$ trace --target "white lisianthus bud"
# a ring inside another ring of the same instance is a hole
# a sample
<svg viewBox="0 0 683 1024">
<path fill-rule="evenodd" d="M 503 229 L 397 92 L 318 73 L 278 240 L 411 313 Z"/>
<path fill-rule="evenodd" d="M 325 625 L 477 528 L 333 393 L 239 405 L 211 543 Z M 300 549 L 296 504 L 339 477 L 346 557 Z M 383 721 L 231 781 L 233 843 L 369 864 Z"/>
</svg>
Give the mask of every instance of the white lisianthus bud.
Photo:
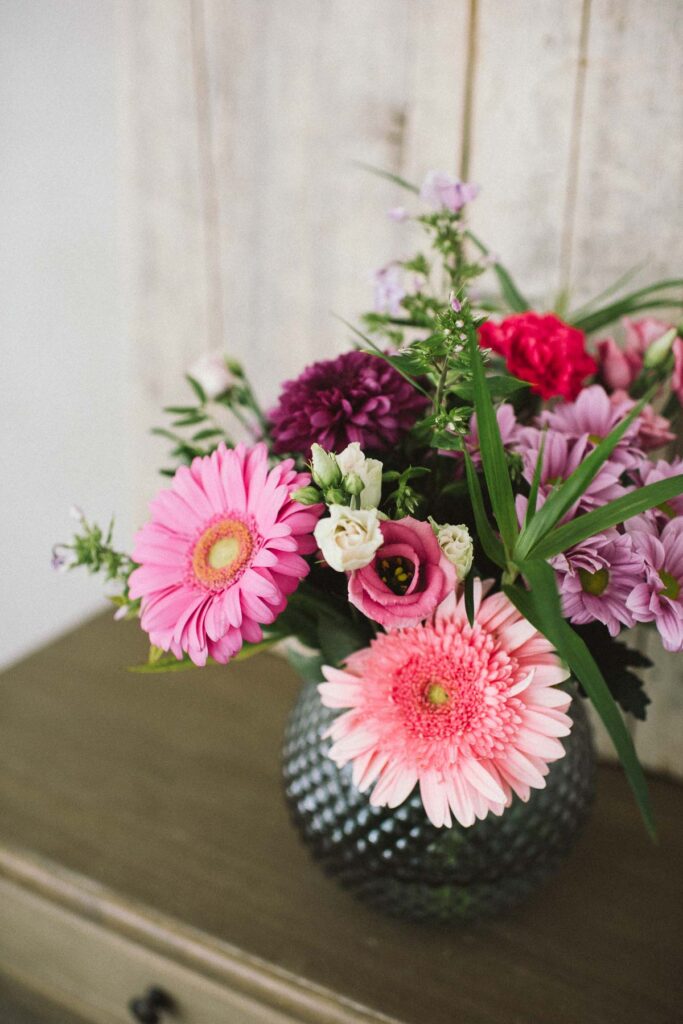
<svg viewBox="0 0 683 1024">
<path fill-rule="evenodd" d="M 313 443 L 311 450 L 312 455 L 311 466 L 312 477 L 315 483 L 324 490 L 337 485 L 341 480 L 341 472 L 339 468 L 334 454 L 326 452 L 319 444 Z"/>
<path fill-rule="evenodd" d="M 455 566 L 457 579 L 460 583 L 466 578 L 473 564 L 473 543 L 469 531 L 465 525 L 439 525 L 432 522 L 441 550 L 450 563 Z"/>
<path fill-rule="evenodd" d="M 331 505 L 330 516 L 318 521 L 314 533 L 315 539 L 328 565 L 335 570 L 341 572 L 353 571 L 363 568 L 373 560 L 375 553 L 383 542 L 383 538 L 376 509 L 368 509 L 354 510 L 341 505 Z"/>
<path fill-rule="evenodd" d="M 364 484 L 362 478 L 356 473 L 354 472 L 347 475 L 343 478 L 343 485 L 345 490 L 352 496 L 360 496 L 364 489 Z"/>
<path fill-rule="evenodd" d="M 200 385 L 209 400 L 213 400 L 225 393 L 233 383 L 233 377 L 226 364 L 226 360 L 220 350 L 214 349 L 199 357 L 188 370 L 188 374 Z"/>
<path fill-rule="evenodd" d="M 381 461 L 366 457 L 362 451 L 359 442 L 352 442 L 342 452 L 336 455 L 337 464 L 345 478 L 354 474 L 358 476 L 363 483 L 363 488 L 360 494 L 360 504 L 362 509 L 376 508 L 381 501 L 382 479 L 383 465 Z"/>
<path fill-rule="evenodd" d="M 653 368 L 661 364 L 668 356 L 672 348 L 674 342 L 677 336 L 677 329 L 672 327 L 649 345 L 644 354 L 643 359 L 644 366 L 647 368 Z"/>
</svg>

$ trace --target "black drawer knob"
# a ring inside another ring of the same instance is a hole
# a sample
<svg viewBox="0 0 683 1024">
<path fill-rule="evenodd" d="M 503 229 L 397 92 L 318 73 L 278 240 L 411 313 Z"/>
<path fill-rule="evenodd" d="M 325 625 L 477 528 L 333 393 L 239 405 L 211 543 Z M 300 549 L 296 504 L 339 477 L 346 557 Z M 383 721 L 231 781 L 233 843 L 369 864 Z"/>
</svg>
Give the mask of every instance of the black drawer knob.
<svg viewBox="0 0 683 1024">
<path fill-rule="evenodd" d="M 131 999 L 128 1006 L 133 1018 L 141 1024 L 162 1024 L 164 1011 L 173 1012 L 175 1008 L 174 1000 L 162 989 L 156 986 L 151 986 L 144 995 Z"/>
</svg>

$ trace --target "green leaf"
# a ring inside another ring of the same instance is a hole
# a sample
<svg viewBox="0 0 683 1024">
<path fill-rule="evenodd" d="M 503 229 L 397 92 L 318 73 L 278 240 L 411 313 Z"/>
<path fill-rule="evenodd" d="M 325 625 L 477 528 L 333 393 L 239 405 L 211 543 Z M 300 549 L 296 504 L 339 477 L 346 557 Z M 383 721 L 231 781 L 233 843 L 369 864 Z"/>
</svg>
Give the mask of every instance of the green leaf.
<svg viewBox="0 0 683 1024">
<path fill-rule="evenodd" d="M 558 527 L 532 548 L 531 553 L 534 557 L 547 559 L 563 552 L 581 542 L 651 508 L 657 507 L 683 494 L 683 474 L 673 477 L 639 488 L 592 511 L 579 516 L 570 522 Z"/>
<path fill-rule="evenodd" d="M 300 676 L 305 682 L 322 682 L 324 678 L 322 671 L 322 667 L 326 661 L 320 653 L 306 654 L 298 650 L 292 648 L 287 650 L 287 659 L 292 667 Z"/>
<path fill-rule="evenodd" d="M 509 307 L 515 312 L 525 312 L 531 308 L 530 304 L 518 289 L 507 269 L 497 261 L 492 264 L 500 285 L 502 294 Z M 469 230 L 464 232 L 484 255 L 490 255 L 489 250 L 480 239 Z"/>
<path fill-rule="evenodd" d="M 470 572 L 465 581 L 464 595 L 465 601 L 465 608 L 468 621 L 470 627 L 474 627 L 475 618 L 474 595 L 474 583 L 475 577 L 473 572 Z"/>
<path fill-rule="evenodd" d="M 204 405 L 207 401 L 207 396 L 203 388 L 197 380 L 190 375 L 186 373 L 186 379 L 197 396 L 198 400 Z"/>
<path fill-rule="evenodd" d="M 167 652 L 151 644 L 147 663 L 142 665 L 130 666 L 128 670 L 137 674 L 158 674 L 162 673 L 184 671 L 197 668 L 186 653 L 180 660 L 174 654 Z"/>
<path fill-rule="evenodd" d="M 388 171 L 373 166 L 362 161 L 352 161 L 356 166 L 369 172 L 378 177 L 382 178 L 400 186 L 401 187 L 416 194 L 420 191 L 418 187 L 400 176 Z"/>
<path fill-rule="evenodd" d="M 512 376 L 490 376 L 486 378 L 491 397 L 503 399 L 530 387 L 529 383 L 518 379 Z M 474 394 L 474 389 L 472 383 L 462 383 L 450 387 L 449 391 L 468 401 L 472 401 Z"/>
<path fill-rule="evenodd" d="M 476 524 L 478 538 L 487 557 L 495 564 L 502 568 L 506 567 L 506 559 L 503 546 L 490 525 L 484 505 L 480 482 L 468 451 L 464 451 L 468 487 Z"/>
<path fill-rule="evenodd" d="M 515 545 L 514 556 L 517 563 L 527 558 L 530 554 L 557 523 L 581 497 L 602 466 L 606 461 L 633 421 L 640 413 L 651 397 L 650 391 L 623 420 L 593 450 L 564 482 L 555 489 L 535 515 L 531 522 L 525 525 Z"/>
<path fill-rule="evenodd" d="M 640 652 L 629 647 L 622 641 L 609 636 L 606 627 L 597 621 L 581 626 L 573 626 L 574 631 L 582 638 L 592 653 L 605 679 L 612 695 L 623 711 L 642 721 L 646 720 L 646 709 L 651 702 L 644 689 L 642 679 L 632 669 L 647 669 L 653 667 L 652 661 Z"/>
<path fill-rule="evenodd" d="M 574 311 L 566 318 L 567 322 L 573 322 L 577 319 L 594 311 L 597 304 L 602 300 L 607 298 L 616 293 L 622 288 L 647 266 L 647 262 L 645 261 L 632 267 L 605 289 L 590 299 L 583 305 Z"/>
<path fill-rule="evenodd" d="M 482 357 L 474 330 L 470 329 L 467 334 L 472 368 L 474 392 L 474 400 L 483 469 L 494 514 L 500 532 L 507 549 L 511 551 L 515 543 L 518 530 L 513 491 L 502 441 L 495 411 L 487 385 Z"/>
<path fill-rule="evenodd" d="M 349 655 L 367 644 L 365 629 L 349 618 L 339 615 L 322 605 L 318 611 L 318 640 L 323 663 L 333 666 L 339 666 Z"/>
<path fill-rule="evenodd" d="M 367 345 L 371 348 L 374 354 L 378 356 L 391 365 L 417 390 L 429 399 L 431 397 L 427 391 L 422 387 L 416 379 L 406 372 L 402 367 L 400 357 L 395 358 L 385 353 L 368 337 L 357 328 L 343 318 L 333 314 L 342 323 L 355 334 Z"/>
<path fill-rule="evenodd" d="M 544 453 L 547 434 L 544 432 L 541 442 L 533 476 L 527 507 L 524 526 L 526 528 L 533 518 L 536 512 L 537 508 L 538 495 L 543 464 Z"/>
<path fill-rule="evenodd" d="M 683 304 L 679 299 L 663 298 L 658 294 L 666 289 L 683 287 L 683 279 L 670 279 L 637 290 L 621 297 L 613 303 L 584 315 L 574 316 L 569 322 L 578 329 L 590 333 L 629 313 L 660 306 L 666 307 L 679 306 Z"/>
<path fill-rule="evenodd" d="M 531 559 L 520 567 L 531 588 L 528 593 L 515 586 L 504 586 L 503 590 L 524 616 L 546 636 L 580 682 L 597 711 L 610 736 L 622 763 L 649 833 L 654 840 L 656 834 L 645 777 L 626 726 L 599 668 L 585 643 L 563 617 L 554 571 L 546 562 Z"/>
</svg>

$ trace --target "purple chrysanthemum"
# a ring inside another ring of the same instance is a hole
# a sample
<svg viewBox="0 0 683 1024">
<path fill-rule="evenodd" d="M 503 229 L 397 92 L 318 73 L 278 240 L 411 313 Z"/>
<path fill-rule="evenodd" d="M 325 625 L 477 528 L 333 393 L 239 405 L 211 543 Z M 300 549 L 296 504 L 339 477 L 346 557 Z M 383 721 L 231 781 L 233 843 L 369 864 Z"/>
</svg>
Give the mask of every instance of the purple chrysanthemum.
<svg viewBox="0 0 683 1024">
<path fill-rule="evenodd" d="M 517 421 L 514 408 L 509 403 L 503 403 L 496 409 L 496 416 L 503 446 L 510 451 L 514 451 L 519 447 L 524 428 L 520 427 Z M 470 432 L 465 439 L 470 454 L 474 463 L 478 465 L 481 461 L 479 435 L 476 414 L 472 414 L 470 425 Z"/>
<path fill-rule="evenodd" d="M 312 443 L 317 443 L 327 450 L 341 452 L 350 442 L 359 442 L 364 450 L 378 452 L 392 448 L 413 425 L 427 402 L 391 365 L 376 355 L 353 350 L 335 359 L 313 363 L 296 379 L 285 383 L 277 406 L 269 413 L 275 453 L 299 453 L 308 457 Z"/>
<path fill-rule="evenodd" d="M 649 518 L 643 516 L 633 520 L 629 523 L 634 548 L 644 559 L 646 575 L 646 580 L 634 587 L 627 600 L 627 606 L 636 622 L 654 622 L 661 636 L 664 648 L 674 653 L 683 650 L 683 520 L 678 518 L 670 521 L 659 534 L 656 524 Z"/>
<path fill-rule="evenodd" d="M 638 479 L 643 486 L 659 482 L 683 474 L 683 459 L 674 458 L 669 462 L 661 459 L 656 462 L 645 461 L 639 469 Z M 658 524 L 661 528 L 668 522 L 678 517 L 683 517 L 683 495 L 679 495 L 649 510 L 644 515 Z M 640 521 L 640 517 L 632 522 Z"/>
<path fill-rule="evenodd" d="M 578 625 L 598 621 L 605 625 L 613 637 L 619 633 L 622 625 L 629 627 L 634 624 L 634 617 L 627 604 L 631 591 L 643 580 L 644 564 L 642 556 L 635 550 L 631 536 L 608 530 L 587 540 L 553 559 L 552 564 L 556 571 L 565 616 Z"/>
<path fill-rule="evenodd" d="M 566 480 L 586 458 L 592 447 L 586 434 L 574 440 L 553 429 L 546 429 L 545 442 L 538 498 L 538 508 L 542 505 L 556 486 Z M 578 501 L 568 512 L 566 518 L 571 518 L 579 511 L 590 511 L 626 494 L 627 488 L 621 484 L 622 465 L 608 460 L 602 466 L 596 475 L 586 488 Z M 544 432 L 533 428 L 525 428 L 519 432 L 519 450 L 522 457 L 523 474 L 528 483 L 532 482 Z M 518 512 L 526 509 L 526 499 L 519 495 L 517 500 Z"/>
<path fill-rule="evenodd" d="M 593 385 L 584 389 L 573 402 L 562 402 L 553 409 L 543 412 L 539 418 L 540 425 L 546 425 L 571 440 L 586 438 L 593 448 L 624 420 L 635 403 L 627 397 L 618 403 L 612 402 L 602 386 Z M 638 443 L 639 421 L 637 418 L 628 428 L 610 456 L 610 460 L 626 469 L 638 466 L 645 457 Z"/>
</svg>

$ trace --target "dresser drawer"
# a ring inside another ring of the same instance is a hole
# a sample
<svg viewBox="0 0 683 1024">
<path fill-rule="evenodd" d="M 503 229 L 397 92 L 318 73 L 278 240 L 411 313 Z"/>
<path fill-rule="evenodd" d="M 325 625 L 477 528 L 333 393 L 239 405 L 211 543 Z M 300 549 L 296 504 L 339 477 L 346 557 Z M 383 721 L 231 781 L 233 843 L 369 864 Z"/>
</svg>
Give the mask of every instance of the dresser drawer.
<svg viewBox="0 0 683 1024">
<path fill-rule="evenodd" d="M 134 1018 L 127 1007 L 131 997 L 143 994 L 151 984 L 158 985 L 173 998 L 177 1008 L 168 1019 L 186 1024 L 293 1024 L 295 1018 L 259 1004 L 168 959 L 13 884 L 0 880 L 0 964 L 24 983 L 96 1024 L 132 1024 Z"/>
</svg>

